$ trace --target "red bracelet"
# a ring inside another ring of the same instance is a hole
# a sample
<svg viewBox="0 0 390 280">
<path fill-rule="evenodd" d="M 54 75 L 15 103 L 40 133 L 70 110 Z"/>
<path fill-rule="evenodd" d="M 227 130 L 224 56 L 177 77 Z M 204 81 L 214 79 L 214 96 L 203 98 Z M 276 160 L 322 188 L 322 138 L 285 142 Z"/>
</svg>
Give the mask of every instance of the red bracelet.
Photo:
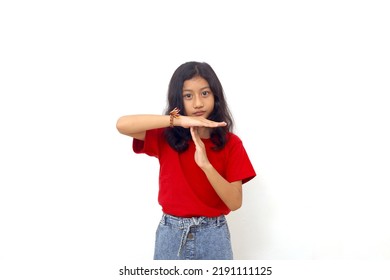
<svg viewBox="0 0 390 280">
<path fill-rule="evenodd" d="M 172 128 L 174 126 L 173 123 L 173 119 L 175 118 L 179 118 L 180 114 L 179 115 L 180 109 L 178 109 L 177 107 L 175 108 L 169 113 L 170 117 L 170 127 Z"/>
</svg>

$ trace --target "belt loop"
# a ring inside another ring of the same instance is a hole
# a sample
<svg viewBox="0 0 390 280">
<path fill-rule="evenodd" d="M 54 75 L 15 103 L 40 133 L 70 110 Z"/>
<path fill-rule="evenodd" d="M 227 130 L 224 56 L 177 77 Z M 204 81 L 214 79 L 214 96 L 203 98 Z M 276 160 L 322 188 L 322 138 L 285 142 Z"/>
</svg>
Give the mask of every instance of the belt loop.
<svg viewBox="0 0 390 280">
<path fill-rule="evenodd" d="M 161 226 L 162 225 L 166 225 L 166 218 L 167 216 L 164 212 L 160 221 Z"/>
<path fill-rule="evenodd" d="M 221 216 L 218 216 L 217 219 L 217 226 L 219 227 L 220 226 L 220 222 Z"/>
<path fill-rule="evenodd" d="M 185 222 L 183 218 L 180 218 L 178 221 L 179 227 L 180 229 L 184 229 L 185 227 Z"/>
</svg>

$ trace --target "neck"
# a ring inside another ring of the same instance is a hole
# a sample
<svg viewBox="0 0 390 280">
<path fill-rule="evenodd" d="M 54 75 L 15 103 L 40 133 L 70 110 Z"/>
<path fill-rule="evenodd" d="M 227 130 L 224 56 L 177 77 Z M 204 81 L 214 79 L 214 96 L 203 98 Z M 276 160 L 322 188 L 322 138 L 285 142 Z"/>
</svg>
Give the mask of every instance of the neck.
<svg viewBox="0 0 390 280">
<path fill-rule="evenodd" d="M 198 131 L 200 138 L 206 139 L 210 138 L 210 128 L 204 127 L 199 127 Z"/>
</svg>

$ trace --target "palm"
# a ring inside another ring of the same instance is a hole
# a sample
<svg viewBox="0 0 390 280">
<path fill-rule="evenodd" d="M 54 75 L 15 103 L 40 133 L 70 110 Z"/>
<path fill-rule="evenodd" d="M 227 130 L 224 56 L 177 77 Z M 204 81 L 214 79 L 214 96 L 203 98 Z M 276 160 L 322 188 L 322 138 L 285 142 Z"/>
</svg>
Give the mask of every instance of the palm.
<svg viewBox="0 0 390 280">
<path fill-rule="evenodd" d="M 194 157 L 195 161 L 200 168 L 206 167 L 209 163 L 209 162 L 206 151 L 205 146 L 199 135 L 198 130 L 196 127 L 191 127 L 190 129 L 193 141 L 194 141 L 196 149 L 195 152 Z"/>
</svg>

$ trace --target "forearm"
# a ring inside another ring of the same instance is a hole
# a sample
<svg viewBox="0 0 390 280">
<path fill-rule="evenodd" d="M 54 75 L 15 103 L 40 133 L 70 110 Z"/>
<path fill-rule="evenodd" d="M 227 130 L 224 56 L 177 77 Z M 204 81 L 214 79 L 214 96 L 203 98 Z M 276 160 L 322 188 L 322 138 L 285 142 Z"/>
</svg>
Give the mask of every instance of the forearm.
<svg viewBox="0 0 390 280">
<path fill-rule="evenodd" d="M 144 132 L 148 130 L 166 127 L 170 125 L 170 115 L 126 115 L 128 116 L 123 116 L 118 119 L 116 126 L 119 132 L 126 135 L 132 136 L 132 135 Z"/>
<path fill-rule="evenodd" d="M 230 183 L 218 173 L 218 172 L 211 164 L 204 168 L 202 168 L 209 181 L 218 195 L 221 199 L 226 205 L 232 211 L 236 210 L 240 208 L 242 204 L 242 182 L 238 181 Z"/>
</svg>

